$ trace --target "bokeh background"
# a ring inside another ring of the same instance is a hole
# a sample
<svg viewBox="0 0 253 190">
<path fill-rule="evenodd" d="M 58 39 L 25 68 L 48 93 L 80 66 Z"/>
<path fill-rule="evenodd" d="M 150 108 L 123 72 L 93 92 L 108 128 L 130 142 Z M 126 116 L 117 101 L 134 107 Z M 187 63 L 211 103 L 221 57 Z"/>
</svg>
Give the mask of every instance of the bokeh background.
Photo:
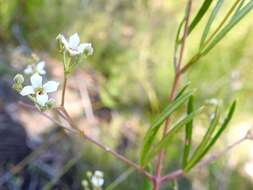
<svg viewBox="0 0 253 190">
<path fill-rule="evenodd" d="M 85 141 L 69 135 L 35 111 L 24 106 L 20 101 L 30 103 L 13 92 L 11 88 L 12 79 L 15 73 L 23 71 L 27 64 L 33 61 L 32 54 L 47 62 L 48 77 L 61 82 L 63 72 L 61 58 L 57 49 L 55 38 L 60 32 L 68 36 L 78 31 L 82 42 L 92 42 L 95 54 L 84 61 L 69 81 L 66 106 L 75 120 L 86 132 L 137 162 L 142 139 L 152 119 L 166 103 L 173 76 L 172 54 L 176 29 L 184 13 L 185 1 L 143 0 L 16 0 L 0 0 L 0 167 L 0 179 L 1 189 L 83 189 L 81 183 L 86 177 L 86 171 L 103 170 L 105 177 L 104 189 L 137 190 L 144 189 L 143 177 L 126 166 Z M 222 100 L 225 109 L 233 99 L 238 99 L 238 108 L 230 126 L 211 152 L 216 152 L 243 136 L 252 125 L 253 96 L 252 53 L 253 45 L 252 12 L 209 54 L 198 62 L 183 78 L 182 83 L 190 83 L 190 87 L 197 90 L 197 104 L 202 104 L 208 100 L 215 98 Z M 188 176 L 178 181 L 178 188 L 184 190 L 192 189 L 197 190 L 248 190 L 253 189 L 253 150 L 251 141 L 244 143 L 208 167 L 192 171 Z M 166 163 L 166 172 L 179 167 L 180 153 L 183 146 L 183 134 L 173 141 L 175 142 L 168 149 Z M 205 22 L 202 22 L 188 40 L 185 62 L 196 52 Z M 209 114 L 199 117 L 194 132 L 194 141 L 196 144 L 204 133 Z M 194 1 L 194 14 L 203 1 Z M 224 5 L 221 17 L 230 4 L 228 0 Z M 173 185 L 169 184 L 163 189 L 173 189 Z M 54 96 L 60 101 L 60 93 Z"/>
</svg>

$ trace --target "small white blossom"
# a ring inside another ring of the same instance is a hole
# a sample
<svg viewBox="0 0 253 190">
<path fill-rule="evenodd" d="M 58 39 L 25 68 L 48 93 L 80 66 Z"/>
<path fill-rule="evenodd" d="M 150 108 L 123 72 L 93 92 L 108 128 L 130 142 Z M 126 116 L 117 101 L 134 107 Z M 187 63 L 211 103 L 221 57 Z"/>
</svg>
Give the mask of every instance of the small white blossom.
<svg viewBox="0 0 253 190">
<path fill-rule="evenodd" d="M 91 177 L 91 181 L 93 185 L 93 186 L 98 187 L 102 187 L 104 183 L 103 174 L 103 172 L 96 170 L 98 171 L 95 171 L 93 176 Z"/>
<path fill-rule="evenodd" d="M 42 106 L 45 106 L 46 104 L 49 100 L 47 92 L 48 93 L 55 92 L 57 89 L 59 85 L 59 83 L 54 81 L 50 81 L 46 82 L 43 86 L 42 81 L 42 77 L 37 73 L 36 73 L 32 75 L 30 79 L 31 85 L 26 86 L 22 89 L 20 93 L 22 96 L 26 96 L 31 95 L 35 96 L 36 100 L 37 103 Z"/>
<path fill-rule="evenodd" d="M 80 39 L 78 34 L 76 33 L 74 33 L 74 34 L 70 36 L 68 42 L 66 39 L 63 34 L 59 34 L 56 39 L 60 41 L 64 47 L 69 53 L 72 56 L 74 56 L 82 54 L 83 54 L 85 51 L 87 55 L 92 55 L 93 53 L 93 49 L 91 43 L 81 43 L 80 45 Z"/>
<path fill-rule="evenodd" d="M 37 65 L 33 64 L 34 65 L 28 65 L 24 71 L 24 73 L 28 75 L 33 75 L 31 74 L 37 73 L 43 75 L 47 74 L 46 73 L 45 68 L 44 70 L 45 64 L 45 62 L 43 61 L 39 61 L 41 62 L 37 63 Z"/>
</svg>

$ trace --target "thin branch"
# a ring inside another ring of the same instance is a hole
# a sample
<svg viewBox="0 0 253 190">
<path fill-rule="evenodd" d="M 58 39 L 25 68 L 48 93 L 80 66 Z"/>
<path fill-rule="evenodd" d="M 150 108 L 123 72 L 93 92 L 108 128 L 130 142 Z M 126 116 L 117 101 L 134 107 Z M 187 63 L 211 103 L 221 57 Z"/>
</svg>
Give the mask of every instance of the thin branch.
<svg viewBox="0 0 253 190">
<path fill-rule="evenodd" d="M 205 166 L 211 162 L 215 161 L 216 160 L 220 157 L 224 155 L 234 148 L 241 144 L 243 142 L 248 139 L 247 136 L 244 136 L 230 145 L 226 147 L 221 151 L 210 156 L 206 159 L 205 159 L 198 163 L 194 169 L 196 169 Z M 185 175 L 184 171 L 181 169 L 177 170 L 176 170 L 162 177 L 161 180 L 163 182 L 169 181 L 175 179 L 176 179 Z"/>
<path fill-rule="evenodd" d="M 179 55 L 179 59 L 177 63 L 176 64 L 175 56 L 173 62 L 176 67 L 176 70 L 174 79 L 171 91 L 169 98 L 169 102 L 171 102 L 174 98 L 176 94 L 177 89 L 179 84 L 181 74 L 180 69 L 182 63 L 184 51 L 189 27 L 189 21 L 191 13 L 192 5 L 192 0 L 189 0 L 187 5 L 185 17 L 185 23 L 182 41 Z M 159 154 L 157 163 L 156 168 L 155 174 L 156 178 L 160 178 L 161 171 L 163 158 L 164 156 L 164 151 L 162 150 Z M 165 136 L 167 132 L 169 124 L 170 124 L 170 118 L 167 118 L 164 129 L 163 135 Z M 159 185 L 160 184 L 156 185 L 154 186 L 158 186 L 153 189 L 159 189 Z M 159 179 L 158 182 L 159 183 Z"/>
<path fill-rule="evenodd" d="M 112 149 L 94 139 L 81 131 L 75 124 L 72 119 L 69 115 L 65 108 L 63 107 L 62 109 L 63 111 L 66 115 L 67 121 L 70 125 L 72 127 L 77 130 L 78 130 L 79 135 L 80 135 L 90 142 L 94 144 L 106 152 L 110 153 L 112 155 L 122 161 L 126 164 L 134 168 L 141 173 L 143 173 L 149 180 L 153 179 L 153 176 L 148 173 L 148 172 L 144 170 L 144 168 L 139 165 L 128 159 L 122 155 L 118 153 Z"/>
<path fill-rule="evenodd" d="M 62 97 L 61 102 L 61 106 L 64 106 L 65 100 L 65 94 L 67 82 L 67 77 L 68 76 L 64 75 L 63 85 L 62 94 L 61 99 Z"/>
</svg>

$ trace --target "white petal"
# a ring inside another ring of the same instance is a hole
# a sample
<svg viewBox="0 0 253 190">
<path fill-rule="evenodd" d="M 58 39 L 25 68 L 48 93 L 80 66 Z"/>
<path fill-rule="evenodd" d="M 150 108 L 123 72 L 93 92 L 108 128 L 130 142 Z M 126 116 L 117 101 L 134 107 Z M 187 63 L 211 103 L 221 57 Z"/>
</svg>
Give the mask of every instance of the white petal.
<svg viewBox="0 0 253 190">
<path fill-rule="evenodd" d="M 46 62 L 42 61 L 38 63 L 36 67 L 37 72 L 42 75 L 46 74 L 46 73 L 45 69 L 44 71 L 45 63 Z"/>
<path fill-rule="evenodd" d="M 38 74 L 36 73 L 32 75 L 30 80 L 31 80 L 32 87 L 35 89 L 35 88 L 42 87 L 42 77 Z"/>
<path fill-rule="evenodd" d="M 92 184 L 96 187 L 102 187 L 103 183 L 104 183 L 104 179 L 102 178 L 97 178 L 96 176 L 92 176 L 91 180 Z"/>
<path fill-rule="evenodd" d="M 79 51 L 82 53 L 85 51 L 87 51 L 87 55 L 92 55 L 93 53 L 93 49 L 91 43 L 83 43 L 79 45 L 78 50 Z"/>
<path fill-rule="evenodd" d="M 24 71 L 24 73 L 28 75 L 33 73 L 33 70 L 31 65 L 28 65 Z"/>
<path fill-rule="evenodd" d="M 25 86 L 21 91 L 20 93 L 22 96 L 26 96 L 32 94 L 34 94 L 34 91 L 32 86 Z"/>
<path fill-rule="evenodd" d="M 65 37 L 63 36 L 65 35 L 60 34 L 57 36 L 57 40 L 58 38 L 62 44 L 63 44 L 66 49 L 67 47 L 68 49 L 69 45 Z"/>
<path fill-rule="evenodd" d="M 70 35 L 69 42 L 69 47 L 75 49 L 76 49 L 78 45 L 80 42 L 80 41 L 79 37 L 77 33 L 73 34 L 71 37 Z"/>
<path fill-rule="evenodd" d="M 42 105 L 40 106 L 45 106 L 45 104 L 46 104 L 48 100 L 48 96 L 47 93 L 42 94 L 40 95 L 41 94 L 37 94 L 36 99 L 38 104 Z"/>
<path fill-rule="evenodd" d="M 82 53 L 77 50 L 72 49 L 68 49 L 68 51 L 70 54 L 70 56 L 74 56 Z"/>
<path fill-rule="evenodd" d="M 49 81 L 43 85 L 43 87 L 45 91 L 45 92 L 49 93 L 54 92 L 56 91 L 59 85 L 59 83 L 54 81 Z"/>
</svg>

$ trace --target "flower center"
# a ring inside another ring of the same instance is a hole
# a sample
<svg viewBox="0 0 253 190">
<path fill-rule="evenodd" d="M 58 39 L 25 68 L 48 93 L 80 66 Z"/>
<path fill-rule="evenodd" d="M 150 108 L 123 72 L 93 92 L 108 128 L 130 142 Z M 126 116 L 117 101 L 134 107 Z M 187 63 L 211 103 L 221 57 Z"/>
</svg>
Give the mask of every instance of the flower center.
<svg viewBox="0 0 253 190">
<path fill-rule="evenodd" d="M 37 88 L 36 90 L 35 88 L 35 92 L 37 95 L 41 95 L 44 94 L 44 89 L 42 88 Z"/>
</svg>

